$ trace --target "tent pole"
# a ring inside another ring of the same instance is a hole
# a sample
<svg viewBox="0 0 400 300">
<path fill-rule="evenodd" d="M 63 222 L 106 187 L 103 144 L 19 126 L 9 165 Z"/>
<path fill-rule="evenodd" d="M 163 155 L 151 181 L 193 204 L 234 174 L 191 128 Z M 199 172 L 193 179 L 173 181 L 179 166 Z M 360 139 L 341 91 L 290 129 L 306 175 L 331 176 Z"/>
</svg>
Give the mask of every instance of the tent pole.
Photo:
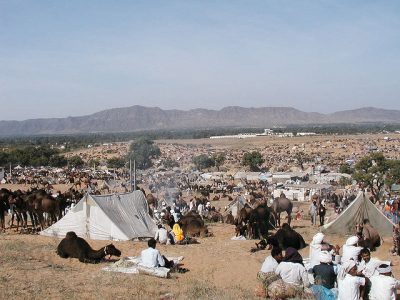
<svg viewBox="0 0 400 300">
<path fill-rule="evenodd" d="M 130 185 L 130 189 L 131 193 L 133 191 L 132 186 L 132 162 L 130 158 L 129 165 L 129 172 L 130 180 L 129 178 Z"/>
<path fill-rule="evenodd" d="M 133 177 L 134 183 L 133 181 L 134 185 L 134 191 L 136 191 L 136 162 L 134 159 L 134 165 L 133 169 L 134 173 L 133 172 Z"/>
</svg>

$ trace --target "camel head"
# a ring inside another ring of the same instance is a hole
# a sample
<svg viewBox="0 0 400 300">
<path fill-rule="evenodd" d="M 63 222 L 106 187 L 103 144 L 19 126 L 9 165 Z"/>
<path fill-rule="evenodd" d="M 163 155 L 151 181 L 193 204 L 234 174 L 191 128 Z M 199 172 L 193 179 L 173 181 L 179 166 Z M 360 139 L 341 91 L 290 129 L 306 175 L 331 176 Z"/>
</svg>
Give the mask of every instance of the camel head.
<svg viewBox="0 0 400 300">
<path fill-rule="evenodd" d="M 113 244 L 111 244 L 107 245 L 104 249 L 105 256 L 106 255 L 113 256 L 117 256 L 117 257 L 121 256 L 121 251 L 116 248 Z"/>
</svg>

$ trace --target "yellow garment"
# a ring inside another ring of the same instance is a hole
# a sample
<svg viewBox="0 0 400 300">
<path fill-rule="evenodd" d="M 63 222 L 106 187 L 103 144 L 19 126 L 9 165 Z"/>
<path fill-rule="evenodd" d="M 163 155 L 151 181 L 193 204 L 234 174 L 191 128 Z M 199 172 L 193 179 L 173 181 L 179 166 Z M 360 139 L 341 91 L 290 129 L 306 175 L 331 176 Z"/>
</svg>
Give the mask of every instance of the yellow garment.
<svg viewBox="0 0 400 300">
<path fill-rule="evenodd" d="M 173 228 L 172 230 L 175 236 L 176 241 L 178 241 L 178 242 L 183 240 L 184 238 L 183 230 L 180 228 L 179 224 L 174 224 Z"/>
</svg>

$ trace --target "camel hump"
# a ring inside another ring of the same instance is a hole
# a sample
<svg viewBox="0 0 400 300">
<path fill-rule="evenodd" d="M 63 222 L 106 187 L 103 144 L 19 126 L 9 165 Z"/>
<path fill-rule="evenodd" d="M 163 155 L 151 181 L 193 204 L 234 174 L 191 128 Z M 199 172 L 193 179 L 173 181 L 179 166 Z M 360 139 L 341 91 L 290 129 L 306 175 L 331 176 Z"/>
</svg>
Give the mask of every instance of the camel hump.
<svg viewBox="0 0 400 300">
<path fill-rule="evenodd" d="M 69 233 L 68 231 L 65 238 L 70 239 L 78 238 L 77 237 L 77 236 L 75 232 L 71 231 Z"/>
</svg>

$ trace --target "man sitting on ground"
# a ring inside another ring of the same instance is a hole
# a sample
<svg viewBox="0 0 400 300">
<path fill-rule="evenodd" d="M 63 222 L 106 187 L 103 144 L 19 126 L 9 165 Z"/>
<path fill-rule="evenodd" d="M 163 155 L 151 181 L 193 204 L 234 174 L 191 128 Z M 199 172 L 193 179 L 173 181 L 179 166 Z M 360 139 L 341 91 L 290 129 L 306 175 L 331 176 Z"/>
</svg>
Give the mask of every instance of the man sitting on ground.
<svg viewBox="0 0 400 300">
<path fill-rule="evenodd" d="M 175 264 L 173 262 L 166 259 L 165 256 L 162 256 L 159 250 L 155 249 L 156 245 L 156 241 L 154 238 L 150 238 L 148 242 L 148 247 L 150 247 L 146 249 L 141 252 L 141 265 L 149 268 L 160 267 L 172 268 Z"/>
<path fill-rule="evenodd" d="M 312 272 L 314 276 L 315 282 L 315 284 L 321 285 L 330 290 L 334 288 L 335 286 L 336 279 L 337 275 L 335 271 L 335 269 L 332 263 L 332 255 L 327 251 L 320 251 L 319 256 L 320 264 L 316 265 L 312 268 Z"/>
<path fill-rule="evenodd" d="M 153 238 L 157 241 L 158 240 L 160 244 L 167 244 L 168 242 L 168 233 L 166 229 L 160 224 L 158 225 L 158 229 L 155 235 L 155 238 Z"/>
<path fill-rule="evenodd" d="M 261 272 L 265 273 L 274 272 L 279 263 L 283 260 L 282 251 L 282 249 L 278 247 L 274 247 L 271 252 L 271 255 L 266 257 L 261 267 Z"/>
</svg>

